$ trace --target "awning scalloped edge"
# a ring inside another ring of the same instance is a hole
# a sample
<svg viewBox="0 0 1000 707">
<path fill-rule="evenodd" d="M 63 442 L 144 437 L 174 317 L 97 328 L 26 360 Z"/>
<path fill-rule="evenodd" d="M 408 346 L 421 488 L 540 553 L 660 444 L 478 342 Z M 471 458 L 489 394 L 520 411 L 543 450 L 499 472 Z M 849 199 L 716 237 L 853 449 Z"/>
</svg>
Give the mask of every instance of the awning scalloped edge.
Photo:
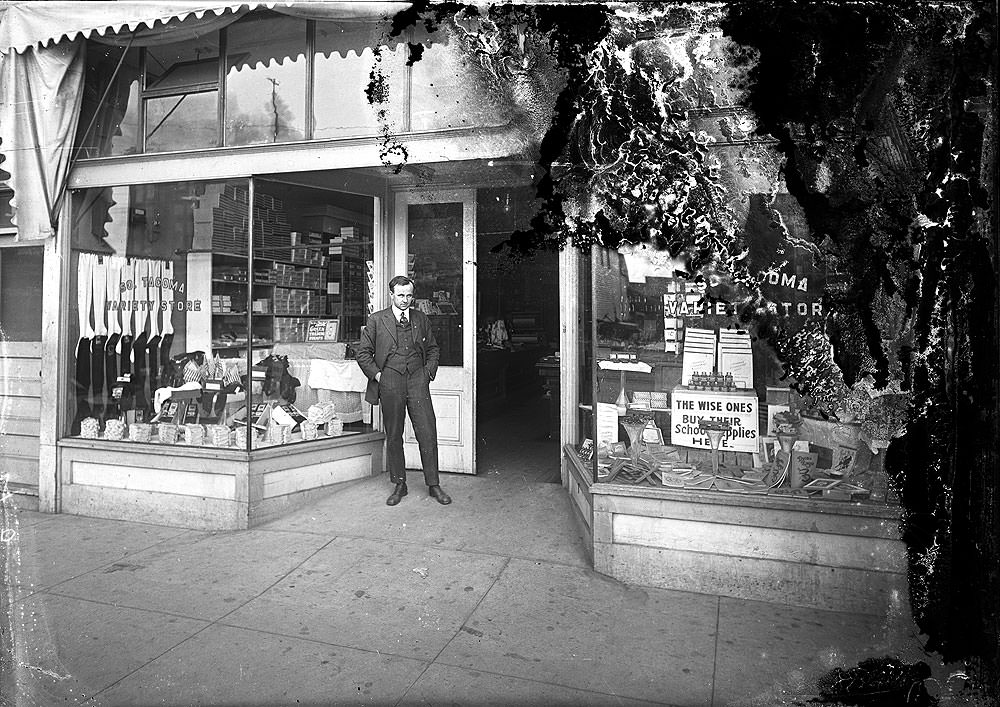
<svg viewBox="0 0 1000 707">
<path fill-rule="evenodd" d="M 147 18 L 121 22 L 95 27 L 76 29 L 49 36 L 44 39 L 28 42 L 22 42 L 9 46 L 0 46 L 0 55 L 8 53 L 12 50 L 20 55 L 28 49 L 39 46 L 45 48 L 67 41 L 73 41 L 79 38 L 89 39 L 94 36 L 103 37 L 109 34 L 116 34 L 127 28 L 130 32 L 142 27 L 154 29 L 158 23 L 165 24 L 175 20 L 184 21 L 192 17 L 202 19 L 208 12 L 220 17 L 228 12 L 236 12 L 244 8 L 250 10 L 260 7 L 272 8 L 277 5 L 292 5 L 292 2 L 245 2 L 241 3 L 230 3 L 216 7 L 200 7 L 186 11 L 163 14 Z"/>
</svg>

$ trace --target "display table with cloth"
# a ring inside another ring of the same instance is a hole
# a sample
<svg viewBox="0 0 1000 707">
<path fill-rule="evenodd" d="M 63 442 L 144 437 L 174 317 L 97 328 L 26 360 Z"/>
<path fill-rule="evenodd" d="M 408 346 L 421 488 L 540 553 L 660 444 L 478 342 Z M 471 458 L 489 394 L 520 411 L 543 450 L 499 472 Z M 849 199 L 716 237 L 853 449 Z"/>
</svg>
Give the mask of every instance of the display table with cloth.
<svg viewBox="0 0 1000 707">
<path fill-rule="evenodd" d="M 272 354 L 288 356 L 290 374 L 299 379 L 295 406 L 303 411 L 316 402 L 332 401 L 336 407 L 337 417 L 345 423 L 358 422 L 369 417 L 371 406 L 364 402 L 363 397 L 368 381 L 355 360 L 345 360 L 346 344 L 332 343 L 291 343 L 275 344 Z"/>
</svg>

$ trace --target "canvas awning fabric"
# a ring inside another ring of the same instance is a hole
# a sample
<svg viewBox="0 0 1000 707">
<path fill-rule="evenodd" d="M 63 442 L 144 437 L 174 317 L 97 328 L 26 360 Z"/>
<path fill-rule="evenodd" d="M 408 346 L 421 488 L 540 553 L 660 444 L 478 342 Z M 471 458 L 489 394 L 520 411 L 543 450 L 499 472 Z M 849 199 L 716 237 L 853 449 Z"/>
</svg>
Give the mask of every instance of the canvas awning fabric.
<svg viewBox="0 0 1000 707">
<path fill-rule="evenodd" d="M 120 42 L 124 32 L 132 47 L 184 40 L 187 34 L 217 30 L 255 8 L 267 8 L 281 13 L 309 19 L 350 23 L 368 23 L 389 17 L 410 6 L 411 2 L 152 2 L 148 1 L 96 2 L 52 2 L 27 2 L 8 6 L 0 25 L 0 153 L 3 169 L 11 175 L 8 183 L 14 192 L 11 202 L 18 240 L 35 240 L 54 235 L 67 181 L 83 97 L 86 39 Z"/>
<path fill-rule="evenodd" d="M 410 6 L 411 2 L 364 2 L 342 1 L 314 2 L 164 2 L 138 1 L 98 2 L 66 2 L 51 0 L 46 2 L 28 2 L 8 6 L 0 27 L 0 54 L 21 53 L 30 48 L 44 47 L 66 40 L 97 37 L 128 31 L 156 30 L 172 20 L 194 18 L 214 18 L 262 7 L 305 18 L 332 21 L 368 21 L 388 17 Z"/>
</svg>

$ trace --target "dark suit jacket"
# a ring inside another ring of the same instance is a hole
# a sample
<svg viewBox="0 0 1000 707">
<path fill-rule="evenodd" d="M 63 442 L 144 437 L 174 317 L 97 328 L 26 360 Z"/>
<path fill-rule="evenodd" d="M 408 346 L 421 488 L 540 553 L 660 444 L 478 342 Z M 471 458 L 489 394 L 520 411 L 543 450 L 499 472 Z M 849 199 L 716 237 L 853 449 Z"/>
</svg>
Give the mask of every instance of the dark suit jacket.
<svg viewBox="0 0 1000 707">
<path fill-rule="evenodd" d="M 397 323 L 391 307 L 373 313 L 368 319 L 366 325 L 362 330 L 361 343 L 356 355 L 357 361 L 369 381 L 364 399 L 371 404 L 377 404 L 379 397 L 379 386 L 375 379 L 376 374 L 382 371 L 390 354 L 397 349 Z M 412 307 L 406 311 L 413 330 L 414 343 L 428 374 L 429 380 L 435 380 L 439 359 L 439 347 L 431 329 L 430 321 L 425 314 Z"/>
</svg>

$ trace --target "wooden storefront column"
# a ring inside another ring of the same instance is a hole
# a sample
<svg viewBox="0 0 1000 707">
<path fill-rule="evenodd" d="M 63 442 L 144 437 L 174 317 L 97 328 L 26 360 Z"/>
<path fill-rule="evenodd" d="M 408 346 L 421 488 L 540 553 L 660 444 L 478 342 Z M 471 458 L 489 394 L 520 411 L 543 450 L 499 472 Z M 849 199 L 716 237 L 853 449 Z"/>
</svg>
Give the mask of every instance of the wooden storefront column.
<svg viewBox="0 0 1000 707">
<path fill-rule="evenodd" d="M 68 367 L 63 364 L 67 333 L 66 304 L 68 295 L 70 226 L 68 210 L 64 208 L 61 217 L 61 222 L 56 236 L 48 238 L 44 244 L 42 302 L 42 346 L 41 369 L 38 490 L 39 512 L 60 513 L 59 457 L 56 446 L 66 414 L 64 406 Z"/>
<path fill-rule="evenodd" d="M 571 243 L 559 253 L 560 343 L 560 448 L 567 444 L 576 445 L 579 441 L 578 405 L 579 401 L 579 360 L 581 348 L 580 335 L 580 312 L 579 291 L 580 269 L 579 253 Z M 563 487 L 568 485 L 568 471 L 564 462 L 561 473 Z"/>
</svg>

